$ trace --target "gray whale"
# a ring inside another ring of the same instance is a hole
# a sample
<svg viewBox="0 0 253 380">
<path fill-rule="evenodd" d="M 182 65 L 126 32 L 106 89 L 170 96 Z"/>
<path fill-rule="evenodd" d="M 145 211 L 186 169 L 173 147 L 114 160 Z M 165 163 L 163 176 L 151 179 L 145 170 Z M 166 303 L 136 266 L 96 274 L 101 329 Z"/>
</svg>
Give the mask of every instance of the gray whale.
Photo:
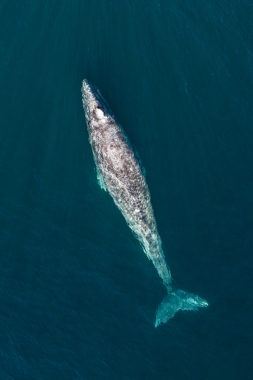
<svg viewBox="0 0 253 380">
<path fill-rule="evenodd" d="M 115 203 L 122 213 L 131 229 L 141 244 L 146 255 L 153 263 L 167 290 L 167 295 L 162 302 L 157 311 L 155 326 L 157 327 L 161 322 L 165 322 L 172 318 L 178 310 L 196 310 L 200 307 L 208 306 L 206 301 L 195 295 L 179 290 L 172 290 L 172 280 L 170 270 L 166 262 L 151 203 L 150 194 L 143 171 L 129 140 L 121 126 L 117 123 L 113 114 L 107 103 L 98 89 L 87 80 L 83 80 L 82 85 L 82 97 L 89 137 L 96 166 L 98 179 L 101 188 L 108 191 Z"/>
</svg>

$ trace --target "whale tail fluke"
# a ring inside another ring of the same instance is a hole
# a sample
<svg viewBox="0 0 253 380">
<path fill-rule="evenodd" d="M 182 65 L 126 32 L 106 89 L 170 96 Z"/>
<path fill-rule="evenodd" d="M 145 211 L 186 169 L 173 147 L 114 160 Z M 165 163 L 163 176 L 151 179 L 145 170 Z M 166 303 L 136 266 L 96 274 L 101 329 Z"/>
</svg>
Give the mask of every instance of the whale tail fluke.
<svg viewBox="0 0 253 380">
<path fill-rule="evenodd" d="M 195 311 L 202 307 L 207 307 L 208 305 L 207 301 L 193 294 L 185 292 L 181 290 L 177 290 L 177 291 L 169 293 L 163 300 L 157 311 L 156 316 L 155 327 L 158 327 L 161 323 L 165 323 L 174 316 L 177 311 L 182 310 L 191 310 Z"/>
</svg>

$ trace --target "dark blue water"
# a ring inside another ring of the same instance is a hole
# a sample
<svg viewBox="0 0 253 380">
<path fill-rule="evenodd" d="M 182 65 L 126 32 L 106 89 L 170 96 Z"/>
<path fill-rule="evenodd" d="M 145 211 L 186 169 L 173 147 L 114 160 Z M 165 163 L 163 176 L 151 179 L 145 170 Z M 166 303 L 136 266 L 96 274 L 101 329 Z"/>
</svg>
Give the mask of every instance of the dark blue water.
<svg viewBox="0 0 253 380">
<path fill-rule="evenodd" d="M 253 379 L 253 302 L 252 298 L 253 198 L 253 122 L 252 117 L 253 95 L 253 5 L 249 0 L 206 0 L 186 1 L 124 0 L 28 1 L 1 0 L 0 5 L 0 311 L 0 379 L 122 379 L 215 380 Z M 155 214 L 167 261 L 171 269 L 175 286 L 199 295 L 207 300 L 210 306 L 197 312 L 180 312 L 166 324 L 154 329 L 155 312 L 166 292 L 161 280 L 109 196 L 98 187 L 81 101 L 81 80 L 87 78 L 99 87 L 136 148 L 146 169 Z"/>
</svg>

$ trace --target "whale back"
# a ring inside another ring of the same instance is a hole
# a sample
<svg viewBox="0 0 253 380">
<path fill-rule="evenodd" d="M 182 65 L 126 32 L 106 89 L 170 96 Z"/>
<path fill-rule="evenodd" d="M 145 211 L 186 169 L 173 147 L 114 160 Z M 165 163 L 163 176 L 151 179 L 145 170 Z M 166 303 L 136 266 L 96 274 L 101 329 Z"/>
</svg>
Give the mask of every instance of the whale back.
<svg viewBox="0 0 253 380">
<path fill-rule="evenodd" d="M 166 263 L 151 203 L 150 194 L 138 155 L 129 140 L 122 127 L 116 120 L 110 108 L 98 89 L 86 80 L 84 80 L 82 85 L 83 103 L 90 141 L 97 170 L 97 175 L 101 188 L 106 189 L 112 197 L 116 205 L 120 210 L 129 226 L 141 244 L 147 256 L 153 263 L 167 290 L 168 294 L 163 301 L 157 311 L 155 326 L 172 318 L 178 310 L 196 310 L 200 307 L 207 306 L 207 302 L 199 297 L 182 291 L 172 291 L 170 270 Z"/>
</svg>

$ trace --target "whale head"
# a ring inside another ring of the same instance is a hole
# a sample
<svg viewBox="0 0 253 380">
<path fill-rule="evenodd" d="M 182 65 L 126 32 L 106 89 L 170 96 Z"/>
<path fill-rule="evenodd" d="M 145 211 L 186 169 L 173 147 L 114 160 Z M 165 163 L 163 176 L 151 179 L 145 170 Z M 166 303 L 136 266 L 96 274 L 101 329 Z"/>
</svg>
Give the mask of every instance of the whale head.
<svg viewBox="0 0 253 380">
<path fill-rule="evenodd" d="M 96 119 L 98 122 L 107 120 L 109 117 L 113 118 L 113 115 L 107 103 L 101 94 L 98 88 L 89 82 L 88 80 L 84 79 L 82 82 L 82 97 L 83 105 L 85 112 L 86 118 L 88 122 L 92 119 Z"/>
</svg>

